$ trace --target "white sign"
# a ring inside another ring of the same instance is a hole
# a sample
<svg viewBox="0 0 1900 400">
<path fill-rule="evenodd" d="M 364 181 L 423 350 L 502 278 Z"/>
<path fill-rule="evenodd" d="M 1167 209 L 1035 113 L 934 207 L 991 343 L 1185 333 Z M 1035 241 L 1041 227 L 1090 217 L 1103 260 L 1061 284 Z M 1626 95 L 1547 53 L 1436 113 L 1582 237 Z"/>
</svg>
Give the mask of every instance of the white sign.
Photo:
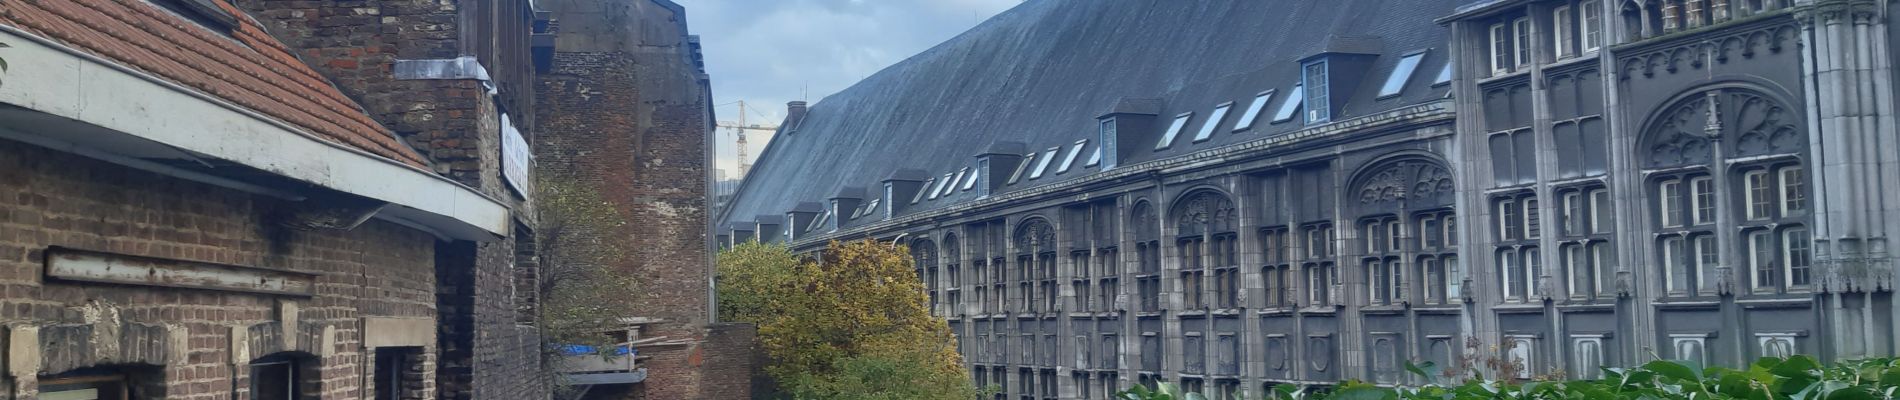
<svg viewBox="0 0 1900 400">
<path fill-rule="evenodd" d="M 529 197 L 531 192 L 530 169 L 533 163 L 533 157 L 530 147 L 519 131 L 512 123 L 508 115 L 501 115 L 501 128 L 502 134 L 501 147 L 503 176 L 511 188 L 524 198 Z"/>
</svg>

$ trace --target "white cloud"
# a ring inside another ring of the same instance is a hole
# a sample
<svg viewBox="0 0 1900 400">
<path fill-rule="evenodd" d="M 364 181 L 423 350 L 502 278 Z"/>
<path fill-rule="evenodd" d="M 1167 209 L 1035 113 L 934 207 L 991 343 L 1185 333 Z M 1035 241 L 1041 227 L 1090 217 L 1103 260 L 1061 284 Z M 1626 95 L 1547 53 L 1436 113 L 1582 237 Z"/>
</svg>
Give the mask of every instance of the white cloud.
<svg viewBox="0 0 1900 400">
<path fill-rule="evenodd" d="M 1020 2 L 1013 0 L 675 0 L 685 6 L 691 32 L 700 36 L 706 63 L 720 120 L 737 121 L 738 107 L 724 104 L 742 100 L 757 110 L 746 115 L 746 123 L 776 124 L 782 119 L 787 101 L 806 100 L 815 103 L 826 95 L 839 91 L 887 66 L 935 45 Z M 717 163 L 720 168 L 737 171 L 732 133 L 722 129 L 717 138 Z M 750 156 L 759 156 L 770 137 L 770 132 L 750 131 L 748 136 Z"/>
</svg>

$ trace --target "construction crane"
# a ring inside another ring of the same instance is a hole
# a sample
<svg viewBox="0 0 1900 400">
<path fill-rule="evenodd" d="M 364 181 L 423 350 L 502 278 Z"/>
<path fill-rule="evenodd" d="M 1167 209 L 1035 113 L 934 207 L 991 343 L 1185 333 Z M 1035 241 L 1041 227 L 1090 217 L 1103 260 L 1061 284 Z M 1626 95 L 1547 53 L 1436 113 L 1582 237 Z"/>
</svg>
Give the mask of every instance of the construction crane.
<svg viewBox="0 0 1900 400">
<path fill-rule="evenodd" d="M 772 124 L 747 124 L 746 119 L 748 111 L 746 102 L 742 100 L 735 102 L 739 108 L 738 118 L 737 122 L 725 121 L 719 121 L 715 126 L 728 129 L 736 136 L 736 149 L 739 174 L 739 178 L 743 178 L 749 171 L 751 164 L 748 156 L 746 131 L 751 130 L 776 131 L 779 127 Z"/>
</svg>

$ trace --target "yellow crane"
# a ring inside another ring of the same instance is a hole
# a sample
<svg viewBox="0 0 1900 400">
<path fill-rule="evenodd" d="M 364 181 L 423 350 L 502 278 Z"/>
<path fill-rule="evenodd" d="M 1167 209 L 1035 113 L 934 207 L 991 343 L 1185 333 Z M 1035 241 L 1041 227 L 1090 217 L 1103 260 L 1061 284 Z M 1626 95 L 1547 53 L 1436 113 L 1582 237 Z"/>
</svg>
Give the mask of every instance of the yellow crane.
<svg viewBox="0 0 1900 400">
<path fill-rule="evenodd" d="M 748 155 L 746 131 L 753 130 L 776 131 L 779 127 L 773 124 L 746 124 L 747 110 L 746 102 L 741 100 L 735 102 L 739 108 L 738 118 L 736 122 L 728 121 L 717 121 L 716 127 L 729 129 L 736 137 L 736 154 L 739 172 L 739 178 L 743 178 L 748 173 L 751 166 L 751 162 Z"/>
</svg>

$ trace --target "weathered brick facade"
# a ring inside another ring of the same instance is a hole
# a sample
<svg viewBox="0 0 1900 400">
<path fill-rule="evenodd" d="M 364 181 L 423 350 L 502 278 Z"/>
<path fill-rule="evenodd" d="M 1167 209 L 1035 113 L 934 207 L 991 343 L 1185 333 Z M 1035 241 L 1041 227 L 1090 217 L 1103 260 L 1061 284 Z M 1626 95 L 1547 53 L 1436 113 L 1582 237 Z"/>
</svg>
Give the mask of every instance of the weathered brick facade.
<svg viewBox="0 0 1900 400">
<path fill-rule="evenodd" d="M 338 2 L 240 0 L 278 36 L 299 51 L 302 57 L 364 105 L 367 111 L 434 162 L 435 171 L 514 205 L 518 225 L 514 236 L 532 235 L 532 211 L 501 177 L 501 117 L 505 112 L 522 132 L 533 132 L 533 94 L 526 89 L 533 68 L 526 58 L 529 14 L 522 2 L 448 2 L 417 0 L 382 0 Z M 442 347 L 440 394 L 442 399 L 544 399 L 550 392 L 542 366 L 538 331 L 519 316 L 516 302 L 532 301 L 533 293 L 516 293 L 517 255 L 516 236 L 483 243 L 460 242 L 439 244 L 438 303 L 441 308 L 440 342 Z M 397 65 L 406 62 L 451 68 L 410 71 Z M 458 58 L 480 62 L 480 70 L 455 62 Z"/>
<path fill-rule="evenodd" d="M 35 398 L 41 378 L 104 365 L 128 375 L 141 399 L 249 399 L 252 362 L 286 354 L 296 362 L 305 396 L 351 399 L 366 395 L 370 382 L 361 379 L 368 370 L 365 319 L 430 321 L 435 315 L 434 238 L 421 231 L 381 221 L 370 221 L 352 230 L 296 229 L 286 226 L 284 200 L 178 179 L 10 141 L 0 141 L 0 228 L 0 320 L 7 321 L 9 391 L 0 391 L 0 398 Z M 48 251 L 56 246 L 115 254 L 268 268 L 314 274 L 314 297 L 72 282 L 42 277 Z M 433 343 L 420 343 L 410 367 L 420 382 L 429 382 L 434 360 Z M 411 394 L 430 399 L 428 387 Z"/>
<path fill-rule="evenodd" d="M 539 5 L 552 14 L 556 41 L 551 70 L 540 75 L 536 152 L 542 171 L 592 187 L 629 217 L 634 236 L 610 238 L 634 253 L 620 269 L 636 277 L 639 287 L 632 292 L 643 306 L 641 316 L 662 320 L 646 327 L 643 337 L 665 336 L 687 344 L 637 348 L 646 357 L 647 380 L 630 390 L 630 398 L 673 399 L 749 398 L 749 370 L 753 368 L 749 327 L 710 327 L 710 264 L 707 252 L 708 137 L 711 123 L 710 94 L 703 74 L 695 64 L 696 50 L 686 31 L 682 7 L 667 1 L 632 1 L 622 8 L 602 8 L 599 0 L 542 1 Z"/>
</svg>

